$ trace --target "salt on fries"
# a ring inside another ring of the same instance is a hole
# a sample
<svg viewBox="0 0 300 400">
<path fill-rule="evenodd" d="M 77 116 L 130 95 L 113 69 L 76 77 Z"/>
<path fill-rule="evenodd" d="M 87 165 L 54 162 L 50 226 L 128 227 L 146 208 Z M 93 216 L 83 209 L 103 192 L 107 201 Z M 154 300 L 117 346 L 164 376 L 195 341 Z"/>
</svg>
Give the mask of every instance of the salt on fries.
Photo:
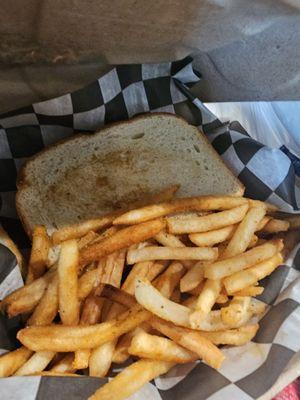
<svg viewBox="0 0 300 400">
<path fill-rule="evenodd" d="M 89 398 L 95 400 L 120 400 L 129 396 L 146 383 L 171 369 L 173 365 L 201 359 L 214 368 L 220 367 L 225 357 L 218 345 L 244 345 L 252 339 L 259 328 L 259 323 L 252 323 L 252 316 L 260 317 L 265 311 L 265 304 L 254 298 L 265 290 L 258 282 L 274 271 L 283 261 L 283 240 L 271 236 L 278 233 L 292 242 L 290 237 L 300 225 L 298 219 L 286 217 L 282 220 L 277 217 L 276 208 L 266 203 L 241 197 L 221 196 L 206 196 L 178 199 L 172 199 L 179 186 L 174 186 L 133 205 L 129 205 L 125 212 L 119 212 L 60 228 L 54 232 L 50 240 L 44 226 L 34 228 L 32 249 L 25 286 L 6 296 L 1 303 L 2 310 L 10 317 L 22 314 L 27 316 L 26 327 L 16 334 L 23 347 L 0 356 L 0 376 L 24 375 L 77 376 L 87 367 L 91 376 L 106 376 L 112 362 L 123 363 L 131 356 L 140 358 L 99 389 Z M 58 257 L 54 259 L 55 248 L 60 250 Z M 294 231 L 285 233 L 291 227 Z"/>
</svg>

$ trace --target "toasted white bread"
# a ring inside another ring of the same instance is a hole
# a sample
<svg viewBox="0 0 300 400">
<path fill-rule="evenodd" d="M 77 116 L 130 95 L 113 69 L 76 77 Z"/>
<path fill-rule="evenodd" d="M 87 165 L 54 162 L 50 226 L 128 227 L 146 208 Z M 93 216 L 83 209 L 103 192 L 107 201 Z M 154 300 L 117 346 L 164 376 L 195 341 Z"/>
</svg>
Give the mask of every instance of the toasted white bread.
<svg viewBox="0 0 300 400">
<path fill-rule="evenodd" d="M 84 219 L 96 217 L 123 207 L 136 200 L 175 184 L 181 185 L 177 197 L 211 194 L 243 195 L 244 187 L 229 170 L 207 140 L 196 127 L 190 125 L 183 119 L 171 114 L 157 113 L 139 116 L 129 121 L 113 124 L 94 134 L 78 135 L 52 146 L 37 154 L 25 164 L 19 177 L 16 203 L 18 213 L 29 236 L 36 224 L 44 224 L 50 232 L 58 228 Z"/>
</svg>

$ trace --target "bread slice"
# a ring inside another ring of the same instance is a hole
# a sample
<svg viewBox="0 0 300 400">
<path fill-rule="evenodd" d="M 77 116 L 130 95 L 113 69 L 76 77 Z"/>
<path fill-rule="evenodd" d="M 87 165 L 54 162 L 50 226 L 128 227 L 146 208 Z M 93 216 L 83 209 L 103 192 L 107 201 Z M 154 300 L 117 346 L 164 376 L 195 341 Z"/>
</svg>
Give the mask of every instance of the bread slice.
<svg viewBox="0 0 300 400">
<path fill-rule="evenodd" d="M 129 203 L 174 184 L 180 184 L 179 197 L 210 194 L 221 194 L 242 195 L 244 190 L 242 185 L 227 168 L 205 137 L 196 127 L 190 125 L 180 117 L 164 113 L 140 115 L 129 121 L 113 124 L 94 134 L 77 135 L 48 148 L 31 158 L 22 169 L 18 182 L 18 190 L 16 199 L 17 211 L 29 236 L 35 224 L 44 224 L 50 232 L 65 225 L 101 215 L 123 207 Z"/>
</svg>

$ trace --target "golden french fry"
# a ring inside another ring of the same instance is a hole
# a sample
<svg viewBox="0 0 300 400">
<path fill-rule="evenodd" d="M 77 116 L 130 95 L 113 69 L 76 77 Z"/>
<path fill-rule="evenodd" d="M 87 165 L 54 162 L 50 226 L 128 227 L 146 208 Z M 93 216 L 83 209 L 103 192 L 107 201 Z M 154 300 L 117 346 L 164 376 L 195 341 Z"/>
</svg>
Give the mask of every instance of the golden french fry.
<svg viewBox="0 0 300 400">
<path fill-rule="evenodd" d="M 228 299 L 228 296 L 224 293 L 221 292 L 217 298 L 216 301 L 217 304 L 222 304 L 227 303 Z"/>
<path fill-rule="evenodd" d="M 79 251 L 81 250 L 90 243 L 99 238 L 99 235 L 95 232 L 91 230 L 91 231 L 88 232 L 78 240 L 78 247 Z"/>
<path fill-rule="evenodd" d="M 204 286 L 198 298 L 196 303 L 195 310 L 190 316 L 190 324 L 193 329 L 196 329 L 199 324 L 206 316 L 211 310 L 217 299 L 221 291 L 222 284 L 220 280 L 213 280 L 207 279 L 204 284 Z"/>
<path fill-rule="evenodd" d="M 46 376 L 63 377 L 75 377 L 79 378 L 84 376 L 79 374 L 74 373 L 64 372 L 54 372 L 50 370 L 51 371 L 43 371 L 39 373 L 33 374 L 35 376 Z"/>
<path fill-rule="evenodd" d="M 269 275 L 282 263 L 283 259 L 281 255 L 278 253 L 273 256 L 245 270 L 237 272 L 223 279 L 223 283 L 228 294 L 232 295 L 234 293 L 253 285 L 258 281 Z"/>
<path fill-rule="evenodd" d="M 204 277 L 211 279 L 221 279 L 234 273 L 250 267 L 271 257 L 281 250 L 283 245 L 282 240 L 278 239 L 266 242 L 266 243 L 251 249 L 243 253 L 223 260 L 217 261 L 205 267 Z"/>
<path fill-rule="evenodd" d="M 51 368 L 49 372 L 56 373 L 73 373 L 76 371 L 73 367 L 74 355 L 74 353 L 69 353 L 60 360 Z"/>
<path fill-rule="evenodd" d="M 227 307 L 221 308 L 221 317 L 224 323 L 230 326 L 241 326 L 245 324 L 249 319 L 249 312 L 251 298 L 246 296 L 238 297 L 240 296 L 235 296 Z"/>
<path fill-rule="evenodd" d="M 254 297 L 259 295 L 263 293 L 264 289 L 263 287 L 259 286 L 248 286 L 232 294 L 234 296 L 247 296 Z"/>
<path fill-rule="evenodd" d="M 42 372 L 47 366 L 53 358 L 55 356 L 55 352 L 51 351 L 42 351 L 34 353 L 17 371 L 16 371 L 14 375 L 19 376 L 23 376 L 36 374 Z"/>
<path fill-rule="evenodd" d="M 171 297 L 173 293 L 175 288 L 178 284 L 185 271 L 185 269 L 183 266 L 180 262 L 172 262 L 170 265 L 153 283 L 155 287 L 164 297 L 169 298 Z"/>
<path fill-rule="evenodd" d="M 248 209 L 248 204 L 244 204 L 237 207 L 228 210 L 215 213 L 199 217 L 195 217 L 194 219 L 178 220 L 171 219 L 167 218 L 167 224 L 169 232 L 175 234 L 196 233 L 209 231 L 218 229 L 227 226 L 235 224 L 241 221 L 244 217 Z"/>
<path fill-rule="evenodd" d="M 272 217 L 268 215 L 265 215 L 260 222 L 257 227 L 257 231 L 258 231 L 262 230 L 267 223 L 272 219 Z"/>
<path fill-rule="evenodd" d="M 122 286 L 122 290 L 128 293 L 134 294 L 135 286 L 135 282 L 136 278 L 147 278 L 150 282 L 165 269 L 165 263 L 163 262 L 145 261 L 147 262 L 143 262 L 137 263 L 133 266 L 126 279 Z"/>
<path fill-rule="evenodd" d="M 129 250 L 127 254 L 127 264 L 133 264 L 137 262 L 156 260 L 212 260 L 217 258 L 218 254 L 217 248 L 207 247 L 183 247 L 178 248 L 170 247 L 151 246 L 141 249 Z"/>
<path fill-rule="evenodd" d="M 191 295 L 196 296 L 198 297 L 202 290 L 204 285 L 204 281 L 201 281 L 195 288 L 187 291 L 187 293 Z"/>
<path fill-rule="evenodd" d="M 247 199 L 241 197 L 221 196 L 199 196 L 201 197 L 196 197 L 177 199 L 171 202 L 152 205 L 129 211 L 118 217 L 114 220 L 113 224 L 129 225 L 147 221 L 181 211 L 198 211 L 221 210 L 231 209 L 232 208 L 244 204 L 248 204 Z"/>
<path fill-rule="evenodd" d="M 15 371 L 19 369 L 31 356 L 32 355 L 32 351 L 23 346 L 18 349 L 10 352 L 8 352 L 0 356 L 0 377 L 7 377 L 13 375 Z"/>
<path fill-rule="evenodd" d="M 61 251 L 58 263 L 58 282 L 59 304 L 59 312 L 63 325 L 76 325 L 79 320 L 79 312 L 78 289 L 78 278 L 77 274 L 79 253 L 78 252 L 78 246 L 76 240 L 70 240 L 62 243 L 61 247 Z"/>
<path fill-rule="evenodd" d="M 286 218 L 286 221 L 288 221 L 290 225 L 290 229 L 292 230 L 299 229 L 300 227 L 300 216 L 299 214 L 297 215 L 290 216 Z"/>
<path fill-rule="evenodd" d="M 235 255 L 243 253 L 247 249 L 250 244 L 252 238 L 260 222 L 265 215 L 266 211 L 266 207 L 251 207 L 248 211 L 244 218 L 239 224 L 236 229 L 225 250 L 222 254 L 223 259 L 235 256 Z"/>
<path fill-rule="evenodd" d="M 108 214 L 98 218 L 86 220 L 86 221 L 63 227 L 59 229 L 52 234 L 52 240 L 53 244 L 58 244 L 64 241 L 72 239 L 76 239 L 81 237 L 85 235 L 90 231 L 97 231 L 108 226 L 112 224 L 113 221 L 120 212 L 113 212 L 115 213 Z"/>
<path fill-rule="evenodd" d="M 48 257 L 48 253 L 50 248 L 50 240 L 47 233 L 46 228 L 39 225 L 34 228 L 32 242 L 32 247 L 31 252 L 28 269 L 28 276 L 25 283 L 30 283 L 44 274 L 47 266 Z"/>
<path fill-rule="evenodd" d="M 172 340 L 154 335 L 151 335 L 145 332 L 140 332 L 132 338 L 131 344 L 128 349 L 129 354 L 137 356 L 141 358 L 147 358 L 178 363 L 184 363 L 191 362 L 197 360 L 198 355 L 180 346 L 174 342 Z"/>
<path fill-rule="evenodd" d="M 207 232 L 195 233 L 189 235 L 189 238 L 195 245 L 200 246 L 212 246 L 216 244 L 220 243 L 231 238 L 236 228 L 236 225 L 230 225 L 220 229 L 212 230 Z"/>
<path fill-rule="evenodd" d="M 229 330 L 212 332 L 204 331 L 199 332 L 202 336 L 206 338 L 216 345 L 228 345 L 241 346 L 251 341 L 256 334 L 259 327 L 259 324 L 251 324 L 253 325 L 248 325 L 238 328 Z"/>
<path fill-rule="evenodd" d="M 274 205 L 267 202 L 264 202 L 259 200 L 247 199 L 250 207 L 254 207 L 265 206 L 268 212 L 274 212 L 278 210 L 278 207 Z"/>
<path fill-rule="evenodd" d="M 122 364 L 129 358 L 130 354 L 128 353 L 128 349 L 130 345 L 132 338 L 135 334 L 132 332 L 128 332 L 128 333 L 122 336 L 119 340 L 115 348 L 112 360 L 113 363 Z"/>
<path fill-rule="evenodd" d="M 156 315 L 168 321 L 170 321 L 178 325 L 189 327 L 190 326 L 189 317 L 191 313 L 190 309 L 186 307 L 171 301 L 162 295 L 156 288 L 152 286 L 150 282 L 144 279 L 139 279 L 136 280 L 135 295 L 136 299 L 143 307 L 151 312 Z"/>
<path fill-rule="evenodd" d="M 100 287 L 100 291 L 96 287 L 95 294 L 96 296 L 100 295 L 106 299 L 108 299 L 113 302 L 120 304 L 128 308 L 129 308 L 133 307 L 137 305 L 137 303 L 134 297 L 125 291 L 121 290 L 110 285 L 105 285 L 104 287 Z"/>
<path fill-rule="evenodd" d="M 58 311 L 58 276 L 59 275 L 55 274 L 50 282 L 43 295 L 41 299 L 34 310 L 34 311 L 30 317 L 27 321 L 27 325 L 34 325 L 43 326 L 50 325 L 53 321 Z"/>
<path fill-rule="evenodd" d="M 170 298 L 170 300 L 176 303 L 180 303 L 181 299 L 181 293 L 179 288 L 175 288 L 177 289 L 174 289 L 172 294 Z"/>
<path fill-rule="evenodd" d="M 101 269 L 96 268 L 85 272 L 82 275 L 78 280 L 78 296 L 79 300 L 83 300 L 84 299 L 90 294 L 94 287 L 97 287 L 100 282 L 102 274 L 102 273 Z"/>
<path fill-rule="evenodd" d="M 262 232 L 265 233 L 275 233 L 279 232 L 286 231 L 289 229 L 290 225 L 289 221 L 285 220 L 276 219 L 272 219 L 263 227 Z"/>
<path fill-rule="evenodd" d="M 225 357 L 219 349 L 209 340 L 202 336 L 199 332 L 189 329 L 180 327 L 156 317 L 153 317 L 150 322 L 152 327 L 171 339 L 176 343 L 189 350 L 195 353 L 209 365 L 217 369 L 220 367 Z"/>
<path fill-rule="evenodd" d="M 134 363 L 127 367 L 115 377 L 99 389 L 91 396 L 90 395 L 89 400 L 121 400 L 126 398 L 137 391 L 145 384 L 158 376 L 167 372 L 175 364 L 169 362 L 153 360 L 143 360 L 143 359 Z"/>
<path fill-rule="evenodd" d="M 195 288 L 203 281 L 204 277 L 204 268 L 206 264 L 205 262 L 199 261 L 189 270 L 186 273 L 181 279 L 180 282 L 180 291 L 183 292 L 187 292 Z"/>
<path fill-rule="evenodd" d="M 125 254 L 126 254 L 125 250 L 121 250 L 111 254 L 104 259 L 99 261 L 100 265 L 103 261 L 104 263 L 103 273 L 100 280 L 100 283 L 107 283 L 113 285 L 111 286 L 120 287 L 122 275 L 125 263 Z"/>
<path fill-rule="evenodd" d="M 90 296 L 85 300 L 82 312 L 80 321 L 80 325 L 92 325 L 97 323 L 100 321 L 101 313 L 104 301 L 105 299 L 94 296 Z M 74 370 L 87 368 L 89 364 L 89 360 L 91 352 L 91 349 L 84 349 L 75 351 L 74 355 L 73 366 Z"/>
<path fill-rule="evenodd" d="M 122 314 L 115 320 L 89 326 L 73 326 L 55 325 L 44 327 L 37 327 L 33 326 L 22 329 L 18 332 L 17 337 L 25 346 L 35 351 L 48 350 L 52 351 L 65 352 L 75 351 L 81 349 L 88 349 L 97 347 L 106 342 L 114 340 L 123 334 L 133 329 L 150 317 L 149 312 L 141 309 L 137 306 Z"/>
<path fill-rule="evenodd" d="M 83 249 L 80 256 L 80 264 L 84 265 L 96 260 L 100 260 L 101 258 L 106 256 L 118 250 L 123 249 L 133 244 L 138 244 L 136 243 L 142 242 L 154 236 L 165 228 L 165 221 L 161 219 L 154 220 L 144 223 L 130 227 L 125 228 L 120 230 L 113 235 L 97 243 L 92 244 Z"/>
<path fill-rule="evenodd" d="M 161 231 L 154 237 L 156 241 L 164 246 L 169 247 L 185 247 L 184 243 L 177 237 L 174 235 L 170 234 L 165 231 Z"/>
</svg>

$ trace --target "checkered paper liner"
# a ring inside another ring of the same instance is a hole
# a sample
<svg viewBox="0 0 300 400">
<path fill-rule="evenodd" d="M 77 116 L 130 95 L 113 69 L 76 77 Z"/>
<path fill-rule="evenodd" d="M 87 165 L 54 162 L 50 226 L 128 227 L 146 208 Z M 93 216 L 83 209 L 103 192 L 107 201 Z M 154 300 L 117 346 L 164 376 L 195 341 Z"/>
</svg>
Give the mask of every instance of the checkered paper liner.
<svg viewBox="0 0 300 400">
<path fill-rule="evenodd" d="M 0 115 L 0 221 L 3 227 L 21 248 L 26 248 L 30 245 L 17 216 L 14 203 L 17 173 L 26 159 L 37 152 L 61 139 L 83 131 L 91 132 L 108 123 L 127 119 L 144 112 L 168 112 L 180 115 L 203 131 L 217 151 L 246 187 L 246 195 L 257 199 L 266 200 L 289 212 L 298 212 L 300 203 L 299 190 L 295 183 L 295 172 L 290 158 L 279 149 L 266 147 L 251 138 L 238 122 L 222 124 L 193 94 L 192 86 L 200 80 L 200 76 L 192 67 L 192 58 L 158 64 L 119 65 L 86 87 L 75 92 L 11 112 Z M 264 279 L 265 290 L 259 299 L 268 304 L 267 312 L 260 321 L 260 329 L 253 341 L 244 346 L 223 348 L 226 359 L 221 369 L 217 371 L 200 362 L 176 366 L 167 374 L 144 386 L 132 399 L 196 400 L 248 400 L 260 398 L 274 384 L 290 360 L 300 349 L 300 336 L 298 331 L 300 324 L 300 247 L 296 246 L 283 266 L 278 268 L 271 276 Z M 4 377 L 0 382 L 1 399 L 47 400 L 52 399 L 85 399 L 108 379 L 87 377 L 77 378 L 67 377 Z M 23 284 L 15 256 L 0 242 L 0 298 Z M 20 322 L 19 317 L 9 320 L 0 315 L 0 346 L 2 352 L 16 348 L 15 334 Z M 113 369 L 112 374 L 118 371 Z"/>
</svg>

